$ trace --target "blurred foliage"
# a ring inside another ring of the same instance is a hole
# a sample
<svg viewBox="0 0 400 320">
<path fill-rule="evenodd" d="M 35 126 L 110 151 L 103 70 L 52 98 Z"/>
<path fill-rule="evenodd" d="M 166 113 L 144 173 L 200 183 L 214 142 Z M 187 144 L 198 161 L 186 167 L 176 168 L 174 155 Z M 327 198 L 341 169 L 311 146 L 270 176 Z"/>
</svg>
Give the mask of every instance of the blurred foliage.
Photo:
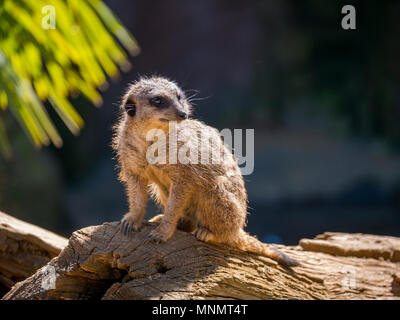
<svg viewBox="0 0 400 320">
<path fill-rule="evenodd" d="M 62 145 L 62 140 L 49 115 L 43 102 L 47 101 L 73 134 L 77 134 L 84 123 L 82 118 L 67 98 L 81 93 L 97 106 L 103 102 L 97 88 L 106 87 L 106 78 L 117 76 L 119 67 L 124 71 L 130 68 L 124 48 L 133 55 L 138 53 L 139 49 L 135 40 L 103 2 L 98 0 L 0 0 L 0 149 L 5 156 L 9 156 L 11 152 L 5 129 L 4 112 L 10 111 L 33 142 L 38 147 L 52 143 L 58 147 Z M 50 12 L 44 8 L 50 5 L 55 8 L 55 29 L 46 29 L 42 27 L 42 22 Z M 115 41 L 113 35 L 119 40 L 120 44 Z"/>
</svg>

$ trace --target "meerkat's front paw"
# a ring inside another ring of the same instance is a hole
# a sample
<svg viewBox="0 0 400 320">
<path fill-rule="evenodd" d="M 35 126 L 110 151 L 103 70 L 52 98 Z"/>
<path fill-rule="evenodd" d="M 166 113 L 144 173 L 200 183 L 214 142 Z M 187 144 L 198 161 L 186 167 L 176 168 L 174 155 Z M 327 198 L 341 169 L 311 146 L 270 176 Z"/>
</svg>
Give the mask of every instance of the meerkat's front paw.
<svg viewBox="0 0 400 320">
<path fill-rule="evenodd" d="M 125 214 L 120 223 L 121 225 L 121 231 L 127 236 L 133 232 L 131 231 L 139 231 L 141 227 L 141 221 L 138 221 L 134 216 L 132 213 L 129 213 Z"/>
</svg>

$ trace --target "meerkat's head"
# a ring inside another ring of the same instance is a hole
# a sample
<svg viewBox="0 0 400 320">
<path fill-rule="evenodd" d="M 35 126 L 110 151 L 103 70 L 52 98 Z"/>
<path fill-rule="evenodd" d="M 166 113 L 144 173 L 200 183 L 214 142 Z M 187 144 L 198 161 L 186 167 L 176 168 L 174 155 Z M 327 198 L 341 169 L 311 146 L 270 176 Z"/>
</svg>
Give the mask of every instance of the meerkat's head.
<svg viewBox="0 0 400 320">
<path fill-rule="evenodd" d="M 131 85 L 124 96 L 121 107 L 126 114 L 126 121 L 137 121 L 157 124 L 168 123 L 170 121 L 175 121 L 179 122 L 188 118 L 190 114 L 191 108 L 190 104 L 187 100 L 183 91 L 174 82 L 162 77 L 153 77 L 151 78 L 142 78 Z"/>
</svg>

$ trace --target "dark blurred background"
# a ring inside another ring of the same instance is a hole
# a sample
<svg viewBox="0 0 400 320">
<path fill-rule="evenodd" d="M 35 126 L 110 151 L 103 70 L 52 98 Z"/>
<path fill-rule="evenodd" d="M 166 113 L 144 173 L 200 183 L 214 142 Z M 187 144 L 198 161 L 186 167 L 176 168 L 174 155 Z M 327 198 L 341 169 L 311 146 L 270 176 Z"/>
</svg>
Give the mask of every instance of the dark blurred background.
<svg viewBox="0 0 400 320">
<path fill-rule="evenodd" d="M 314 236 L 325 231 L 359 232 L 400 236 L 400 21 L 400 1 L 305 1 L 291 0 L 246 2 L 233 0 L 171 1 L 137 1 L 107 0 L 107 4 L 136 38 L 141 48 L 141 54 L 131 59 L 133 66 L 130 72 L 123 74 L 103 93 L 104 105 L 98 110 L 82 97 L 71 101 L 84 117 L 86 124 L 79 137 L 74 137 L 55 116 L 65 143 L 62 149 L 50 147 L 36 151 L 18 127 L 11 134 L 15 156 L 9 161 L 0 159 L 0 210 L 66 236 L 78 228 L 119 219 L 128 210 L 123 187 L 119 182 L 110 146 L 112 127 L 118 116 L 118 103 L 127 83 L 142 75 L 158 74 L 174 79 L 185 89 L 195 89 L 200 91 L 195 112 L 196 117 L 217 128 L 255 128 L 255 168 L 253 174 L 245 176 L 249 197 L 250 212 L 247 230 L 267 242 L 296 244 L 300 238 Z M 357 30 L 343 30 L 341 26 L 341 7 L 346 4 L 354 4 L 357 14 Z M 147 217 L 154 215 L 159 209 L 150 204 Z"/>
</svg>

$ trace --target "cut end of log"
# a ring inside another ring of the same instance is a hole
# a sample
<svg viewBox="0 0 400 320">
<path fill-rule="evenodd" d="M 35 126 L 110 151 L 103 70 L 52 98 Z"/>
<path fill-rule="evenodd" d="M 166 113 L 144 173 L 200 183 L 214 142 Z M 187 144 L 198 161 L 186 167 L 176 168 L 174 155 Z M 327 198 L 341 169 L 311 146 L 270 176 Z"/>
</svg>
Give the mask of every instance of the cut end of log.
<svg viewBox="0 0 400 320">
<path fill-rule="evenodd" d="M 49 262 L 53 257 L 57 256 L 60 252 L 68 243 L 67 239 L 41 228 L 10 216 L 4 213 L 0 212 L 0 297 L 9 291 L 14 284 L 25 279 L 31 275 L 38 269 Z"/>
</svg>

